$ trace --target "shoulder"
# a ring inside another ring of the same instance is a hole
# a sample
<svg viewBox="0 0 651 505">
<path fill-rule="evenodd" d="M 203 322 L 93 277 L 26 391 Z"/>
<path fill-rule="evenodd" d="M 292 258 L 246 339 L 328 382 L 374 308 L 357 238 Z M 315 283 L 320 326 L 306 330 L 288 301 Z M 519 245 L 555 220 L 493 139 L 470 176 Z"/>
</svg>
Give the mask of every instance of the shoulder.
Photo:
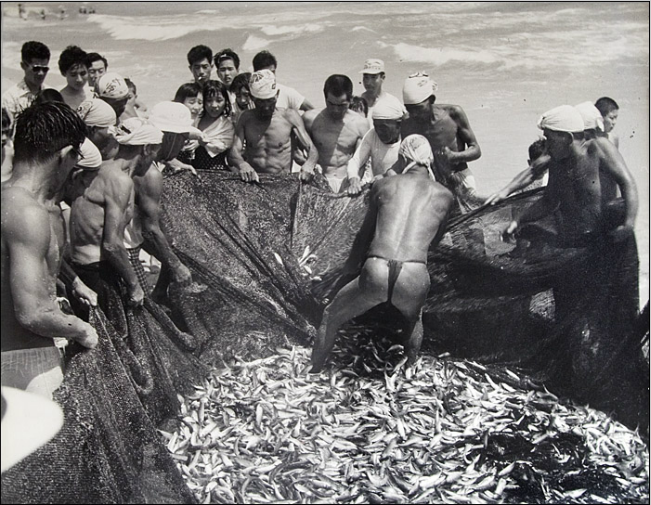
<svg viewBox="0 0 651 505">
<path fill-rule="evenodd" d="M 118 189 L 127 188 L 133 188 L 133 181 L 129 175 L 121 170 L 119 167 L 113 164 L 108 164 L 100 168 L 100 176 L 102 180 L 107 186 Z"/>
<path fill-rule="evenodd" d="M 366 133 L 370 129 L 369 125 L 368 118 L 363 117 L 359 114 L 349 110 L 346 114 L 345 121 L 351 126 L 361 131 L 362 135 Z"/>
<path fill-rule="evenodd" d="M 434 104 L 433 108 L 448 114 L 451 118 L 456 119 L 460 117 L 466 117 L 464 109 L 460 105 L 452 104 Z"/>
<path fill-rule="evenodd" d="M 34 241 L 49 240 L 49 215 L 46 209 L 37 202 L 30 194 L 23 190 L 11 187 L 2 190 L 2 234 L 8 238 L 15 237 L 27 238 Z"/>
</svg>

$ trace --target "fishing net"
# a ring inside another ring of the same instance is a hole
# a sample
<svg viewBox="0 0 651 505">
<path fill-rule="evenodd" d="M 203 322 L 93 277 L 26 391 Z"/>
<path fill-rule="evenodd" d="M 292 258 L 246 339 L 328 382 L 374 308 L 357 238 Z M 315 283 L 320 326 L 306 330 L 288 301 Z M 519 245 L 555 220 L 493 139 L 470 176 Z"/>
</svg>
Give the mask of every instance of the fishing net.
<svg viewBox="0 0 651 505">
<path fill-rule="evenodd" d="M 199 177 L 183 173 L 165 178 L 163 226 L 182 262 L 192 270 L 193 282 L 189 288 L 170 287 L 165 307 L 148 300 L 142 310 L 124 309 L 120 300 L 123 289 L 110 273 L 89 272 L 103 298 L 102 309 L 89 315 L 103 342 L 97 350 L 79 353 L 70 358 L 63 388 L 56 394 L 66 413 L 65 429 L 51 442 L 2 477 L 2 501 L 36 503 L 246 501 L 252 492 L 267 499 L 333 498 L 331 491 L 315 490 L 315 481 L 341 489 L 325 478 L 303 479 L 298 490 L 277 492 L 266 476 L 251 472 L 254 467 L 276 465 L 284 449 L 287 468 L 304 471 L 317 463 L 299 458 L 304 432 L 293 423 L 289 432 L 296 431 L 294 452 L 287 441 L 267 435 L 274 426 L 262 423 L 267 407 L 252 407 L 254 402 L 240 390 L 231 399 L 217 378 L 205 383 L 209 368 L 236 370 L 279 359 L 279 350 L 298 346 L 300 359 L 277 377 L 275 388 L 292 387 L 291 381 L 306 371 L 307 355 L 324 307 L 350 278 L 341 272 L 367 209 L 368 191 L 357 197 L 332 194 L 321 177 L 308 186 L 293 176 L 261 176 L 259 185 L 243 183 L 235 174 L 199 171 Z M 514 387 L 544 393 L 544 388 L 598 406 L 628 426 L 648 431 L 648 361 L 639 358 L 642 336 L 647 330 L 637 317 L 637 254 L 634 239 L 618 245 L 603 241 L 589 247 L 563 247 L 557 240 L 553 218 L 523 229 L 514 244 L 501 241 L 500 231 L 516 212 L 542 195 L 536 191 L 519 195 L 499 205 L 451 217 L 443 241 L 428 254 L 432 287 L 425 307 L 423 359 L 432 365 L 417 387 L 437 386 L 433 374 L 442 373 L 432 356 L 444 353 L 476 362 L 478 367 L 505 363 L 520 374 Z M 342 328 L 330 366 L 348 368 L 376 382 L 400 365 L 401 315 L 385 303 Z M 428 493 L 437 487 L 431 466 L 427 482 L 401 474 L 385 494 L 369 487 L 354 499 L 394 501 L 401 488 L 402 499 L 457 500 L 459 489 L 449 488 L 451 495 Z M 245 464 L 218 457 L 206 447 L 227 452 L 229 421 L 233 416 L 252 420 L 273 446 L 277 459 L 261 460 L 259 450 L 271 451 L 259 434 L 239 433 Z M 472 454 L 484 463 L 498 457 L 506 440 L 480 431 L 471 433 L 485 449 Z M 390 343 L 374 350 L 373 356 L 383 364 L 375 369 L 358 349 L 364 340 Z M 235 390 L 238 378 L 259 392 L 267 380 L 239 375 L 230 384 Z M 504 468 L 493 465 L 490 493 L 506 485 L 499 478 Z M 216 396 L 197 397 L 194 387 L 222 391 Z M 526 467 L 513 470 L 524 481 L 533 478 Z M 526 497 L 551 496 L 539 487 Z M 498 366 L 492 373 L 506 381 L 510 378 Z M 373 474 L 369 479 L 376 484 L 390 476 Z M 558 303 L 558 292 L 577 304 Z M 447 422 L 464 426 L 465 420 L 452 416 Z M 391 451 L 384 445 L 378 458 L 386 459 Z M 346 472 L 363 472 L 353 461 Z M 362 387 L 351 381 L 347 395 Z M 293 477 L 281 472 L 285 487 Z M 399 429 L 394 419 L 384 428 Z M 292 408 L 309 408 L 297 400 Z M 208 413 L 222 418 L 218 426 Z M 560 487 L 559 502 L 568 497 Z M 436 397 L 444 404 L 451 396 Z M 396 387 L 395 377 L 385 387 Z M 164 446 L 155 428 L 164 434 Z M 339 441 L 342 451 L 351 446 Z"/>
</svg>

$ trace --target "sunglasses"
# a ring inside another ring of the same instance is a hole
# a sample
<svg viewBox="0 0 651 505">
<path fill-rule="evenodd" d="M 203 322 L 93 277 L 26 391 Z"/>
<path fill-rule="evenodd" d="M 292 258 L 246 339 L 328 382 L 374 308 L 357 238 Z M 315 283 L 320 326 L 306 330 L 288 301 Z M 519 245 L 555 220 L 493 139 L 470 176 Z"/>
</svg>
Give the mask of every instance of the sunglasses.
<svg viewBox="0 0 651 505">
<path fill-rule="evenodd" d="M 33 65 L 29 63 L 23 62 L 25 65 L 29 66 L 32 70 L 33 71 L 37 73 L 39 72 L 48 73 L 50 69 L 48 66 Z"/>
</svg>

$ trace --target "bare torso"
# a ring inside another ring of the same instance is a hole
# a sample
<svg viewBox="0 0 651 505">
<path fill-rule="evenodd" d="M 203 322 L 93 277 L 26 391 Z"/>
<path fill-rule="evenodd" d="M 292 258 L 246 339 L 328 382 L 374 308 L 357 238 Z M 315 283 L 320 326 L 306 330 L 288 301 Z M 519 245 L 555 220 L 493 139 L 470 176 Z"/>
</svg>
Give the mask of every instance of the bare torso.
<svg viewBox="0 0 651 505">
<path fill-rule="evenodd" d="M 16 237 L 6 236 L 7 224 L 10 220 L 19 223 L 23 221 L 24 216 L 34 214 L 47 215 L 49 228 L 42 231 L 49 236 L 47 249 L 44 253 L 47 277 L 41 285 L 47 290 L 47 297 L 56 300 L 55 286 L 61 262 L 62 252 L 65 242 L 65 227 L 59 205 L 45 206 L 39 202 L 28 192 L 21 188 L 3 185 L 2 194 L 2 205 L 1 274 L 2 338 L 2 351 L 54 346 L 53 340 L 33 333 L 20 324 L 16 317 L 11 289 L 12 277 L 20 275 L 11 271 L 8 250 L 8 241 L 20 240 Z M 29 221 L 25 221 L 25 226 L 29 226 Z"/>
<path fill-rule="evenodd" d="M 71 256 L 73 261 L 80 264 L 90 264 L 101 260 L 101 254 L 106 217 L 105 213 L 108 199 L 113 201 L 120 200 L 113 193 L 118 191 L 128 194 L 128 206 L 122 210 L 125 224 L 129 222 L 133 216 L 134 197 L 133 184 L 129 176 L 120 169 L 118 162 L 112 160 L 104 163 L 97 172 L 78 173 L 74 180 L 69 193 L 71 204 L 70 230 L 71 238 Z"/>
<path fill-rule="evenodd" d="M 368 121 L 356 113 L 348 110 L 342 121 L 334 121 L 328 115 L 326 109 L 318 112 L 312 111 L 307 112 L 304 117 L 307 129 L 319 153 L 319 163 L 325 175 L 333 175 L 340 178 L 346 177 L 347 163 L 353 156 L 357 146 L 369 128 Z"/>
<path fill-rule="evenodd" d="M 377 204 L 377 218 L 374 237 L 369 248 L 367 255 L 402 261 L 412 261 L 426 263 L 428 250 L 432 241 L 442 232 L 447 214 L 453 202 L 452 194 L 445 188 L 422 174 L 410 173 L 395 177 L 386 178 L 376 183 L 377 187 L 373 194 Z"/>
<path fill-rule="evenodd" d="M 239 120 L 243 127 L 245 146 L 244 158 L 258 173 L 283 174 L 290 173 L 292 165 L 292 149 L 291 136 L 293 125 L 286 117 L 287 109 L 276 108 L 270 119 L 262 120 L 255 114 L 255 110 L 244 111 Z"/>
<path fill-rule="evenodd" d="M 422 123 L 417 122 L 413 119 L 409 118 L 402 122 L 401 135 L 403 139 L 412 134 L 419 134 L 425 136 L 429 142 L 433 152 L 440 150 L 446 147 L 455 152 L 461 152 L 466 148 L 466 144 L 459 134 L 459 126 L 454 117 L 456 106 L 443 104 L 435 104 L 431 106 L 430 122 Z M 463 162 L 455 166 L 455 171 L 461 170 L 467 167 L 467 163 Z"/>
</svg>

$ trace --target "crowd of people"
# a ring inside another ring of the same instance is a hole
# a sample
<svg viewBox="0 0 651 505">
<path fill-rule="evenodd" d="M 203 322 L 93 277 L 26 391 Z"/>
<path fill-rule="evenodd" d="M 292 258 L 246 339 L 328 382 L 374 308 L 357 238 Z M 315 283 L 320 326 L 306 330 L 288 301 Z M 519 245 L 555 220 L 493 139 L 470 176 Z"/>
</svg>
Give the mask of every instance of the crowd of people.
<svg viewBox="0 0 651 505">
<path fill-rule="evenodd" d="M 632 235 L 638 206 L 637 188 L 612 135 L 619 108 L 613 99 L 554 107 L 542 115 L 538 125 L 545 136 L 531 145 L 529 167 L 502 190 L 486 198 L 480 197 L 469 164 L 481 156 L 479 143 L 462 106 L 437 103 L 435 82 L 423 71 L 405 77 L 401 100 L 383 90 L 386 68 L 382 59 L 368 59 L 361 70 L 365 93 L 354 97 L 352 80 L 344 74 L 332 74 L 323 82 L 324 108 L 318 109 L 296 90 L 276 81 L 277 59 L 266 50 L 254 55 L 251 72 L 240 72 L 240 58 L 231 48 L 214 53 L 205 45 L 194 46 L 186 55 L 193 80 L 181 85 L 173 98 L 149 108 L 138 99 L 136 84 L 109 69 L 107 58 L 72 45 L 64 49 L 57 63 L 67 85 L 58 91 L 46 86 L 51 51 L 41 42 L 27 41 L 21 48 L 23 79 L 2 95 L 2 384 L 49 396 L 62 382 L 63 370 L 58 337 L 75 340 L 89 349 L 97 345 L 97 333 L 87 321 L 88 307 L 106 308 L 99 280 L 111 278 L 124 287 L 124 303 L 138 308 L 146 296 L 164 301 L 170 283 L 189 286 L 193 275 L 177 256 L 161 226 L 161 199 L 164 175 L 184 170 L 227 170 L 249 183 L 259 182 L 259 174 L 289 174 L 295 171 L 306 184 L 321 173 L 333 193 L 360 194 L 364 185 L 371 185 L 368 213 L 345 269 L 358 275 L 340 291 L 327 308 L 316 338 L 312 362 L 315 373 L 323 367 L 340 325 L 381 302 L 390 301 L 404 314 L 406 323 L 406 354 L 410 365 L 417 357 L 423 337 L 422 310 L 431 283 L 427 271 L 427 251 L 441 239 L 448 216 L 496 203 L 548 174 L 543 198 L 504 226 L 505 238 L 515 234 L 522 225 L 556 212 L 559 218 L 559 234 L 567 247 L 589 243 L 604 231 L 604 215 L 621 194 L 624 209 L 620 219 L 606 232 L 617 242 Z M 140 257 L 142 248 L 163 264 L 156 286 L 150 291 Z M 560 310 L 571 310 L 575 287 L 557 295 Z M 62 302 L 62 293 L 71 294 L 72 312 Z"/>
</svg>

